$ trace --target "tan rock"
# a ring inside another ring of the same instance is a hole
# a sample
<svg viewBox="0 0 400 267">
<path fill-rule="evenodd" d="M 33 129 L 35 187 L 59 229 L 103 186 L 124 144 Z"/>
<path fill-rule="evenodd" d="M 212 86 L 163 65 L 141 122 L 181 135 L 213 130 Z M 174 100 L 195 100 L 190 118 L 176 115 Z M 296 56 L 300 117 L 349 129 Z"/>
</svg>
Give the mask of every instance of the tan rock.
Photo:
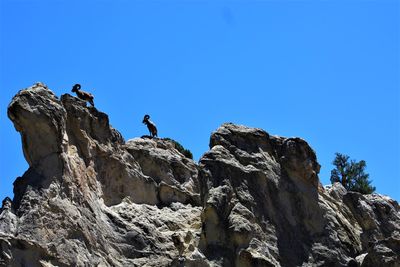
<svg viewBox="0 0 400 267">
<path fill-rule="evenodd" d="M 364 195 L 347 191 L 338 183 L 324 189 L 318 179 L 319 166 L 315 153 L 304 139 L 270 136 L 265 130 L 225 123 L 210 136 L 210 151 L 205 153 L 198 164 L 186 157 L 177 150 L 173 141 L 166 139 L 134 138 L 125 143 L 120 133 L 111 127 L 108 116 L 77 98 L 66 94 L 59 99 L 44 85 L 39 83 L 18 93 L 9 105 L 8 114 L 21 136 L 24 155 L 30 167 L 22 177 L 18 177 L 14 183 L 14 199 L 5 201 L 0 212 L 0 265 L 11 266 L 207 266 L 288 266 L 399 266 L 400 207 L 396 201 L 378 194 Z"/>
</svg>

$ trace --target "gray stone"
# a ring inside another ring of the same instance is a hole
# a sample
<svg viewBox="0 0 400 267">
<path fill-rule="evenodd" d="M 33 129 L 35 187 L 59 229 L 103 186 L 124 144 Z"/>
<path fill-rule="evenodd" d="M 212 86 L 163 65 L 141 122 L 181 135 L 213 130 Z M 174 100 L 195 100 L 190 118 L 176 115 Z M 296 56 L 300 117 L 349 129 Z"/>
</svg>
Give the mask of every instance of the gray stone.
<svg viewBox="0 0 400 267">
<path fill-rule="evenodd" d="M 2 233 L 12 235 L 16 234 L 17 229 L 18 225 L 18 219 L 16 215 L 14 213 L 12 206 L 12 202 L 10 198 L 6 197 L 3 201 L 2 207 L 0 210 L 0 233 Z"/>
<path fill-rule="evenodd" d="M 304 139 L 272 136 L 263 130 L 228 123 L 224 124 L 210 136 L 210 150 L 203 155 L 198 164 L 182 155 L 171 140 L 158 138 L 135 138 L 125 142 L 121 134 L 111 126 L 107 115 L 92 107 L 87 107 L 85 102 L 68 94 L 58 98 L 44 84 L 38 83 L 31 87 L 20 91 L 9 104 L 8 114 L 21 137 L 24 154 L 30 168 L 14 182 L 14 199 L 4 201 L 0 214 L 0 265 L 11 266 L 244 266 L 399 266 L 400 242 L 400 209 L 398 203 L 388 197 L 376 194 L 366 195 L 347 191 L 338 183 L 325 188 L 320 184 L 318 176 L 320 167 L 315 153 Z"/>
</svg>

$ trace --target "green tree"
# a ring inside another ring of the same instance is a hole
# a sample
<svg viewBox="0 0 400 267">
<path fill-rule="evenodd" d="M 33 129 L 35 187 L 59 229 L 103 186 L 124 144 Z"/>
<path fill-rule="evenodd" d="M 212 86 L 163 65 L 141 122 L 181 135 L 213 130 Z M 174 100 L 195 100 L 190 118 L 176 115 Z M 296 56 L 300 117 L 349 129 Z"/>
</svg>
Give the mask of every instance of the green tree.
<svg viewBox="0 0 400 267">
<path fill-rule="evenodd" d="M 354 160 L 349 160 L 349 156 L 339 153 L 335 153 L 336 157 L 332 163 L 335 167 L 331 172 L 331 177 L 330 179 L 332 183 L 336 182 L 340 182 L 347 190 L 359 192 L 363 194 L 369 194 L 374 192 L 376 188 L 370 185 L 372 181 L 369 181 L 369 174 L 365 173 L 366 163 L 364 160 L 357 162 Z"/>
</svg>

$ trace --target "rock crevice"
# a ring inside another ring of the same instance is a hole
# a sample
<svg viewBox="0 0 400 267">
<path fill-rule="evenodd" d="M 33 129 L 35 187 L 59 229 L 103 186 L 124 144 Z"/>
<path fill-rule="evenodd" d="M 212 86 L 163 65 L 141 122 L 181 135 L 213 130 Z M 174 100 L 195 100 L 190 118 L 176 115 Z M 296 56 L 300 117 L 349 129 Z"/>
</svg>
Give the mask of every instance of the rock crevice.
<svg viewBox="0 0 400 267">
<path fill-rule="evenodd" d="M 110 125 L 108 116 L 95 108 L 86 106 L 85 102 L 68 94 L 58 97 L 43 84 L 39 83 L 19 92 L 12 100 L 8 109 L 8 115 L 21 137 L 24 154 L 30 168 L 14 182 L 14 199 L 4 199 L 0 214 L 0 265 L 13 266 L 281 266 L 400 266 L 400 208 L 396 201 L 378 194 L 366 195 L 346 191 L 339 183 L 325 188 L 320 184 L 318 176 L 320 167 L 315 153 L 304 139 L 273 136 L 261 129 L 226 123 L 213 132 L 210 139 L 210 148 L 197 163 L 181 154 L 170 139 L 135 138 L 125 142 L 121 134 Z"/>
</svg>

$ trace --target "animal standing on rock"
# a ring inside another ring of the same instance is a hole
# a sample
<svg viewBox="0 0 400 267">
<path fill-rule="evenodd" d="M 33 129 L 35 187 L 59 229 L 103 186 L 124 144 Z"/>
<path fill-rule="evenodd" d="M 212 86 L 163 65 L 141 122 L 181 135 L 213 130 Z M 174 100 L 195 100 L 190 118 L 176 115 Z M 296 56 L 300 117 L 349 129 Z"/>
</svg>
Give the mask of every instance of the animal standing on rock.
<svg viewBox="0 0 400 267">
<path fill-rule="evenodd" d="M 149 120 L 150 118 L 150 116 L 146 114 L 144 117 L 143 121 L 142 122 L 147 125 L 151 137 L 157 137 L 157 130 L 156 126 L 153 122 Z"/>
<path fill-rule="evenodd" d="M 72 89 L 72 92 L 75 92 L 77 94 L 78 98 L 83 99 L 81 100 L 88 101 L 94 108 L 94 100 L 93 102 L 94 96 L 92 94 L 84 91 L 80 90 L 81 86 L 80 84 L 75 84 Z"/>
</svg>

